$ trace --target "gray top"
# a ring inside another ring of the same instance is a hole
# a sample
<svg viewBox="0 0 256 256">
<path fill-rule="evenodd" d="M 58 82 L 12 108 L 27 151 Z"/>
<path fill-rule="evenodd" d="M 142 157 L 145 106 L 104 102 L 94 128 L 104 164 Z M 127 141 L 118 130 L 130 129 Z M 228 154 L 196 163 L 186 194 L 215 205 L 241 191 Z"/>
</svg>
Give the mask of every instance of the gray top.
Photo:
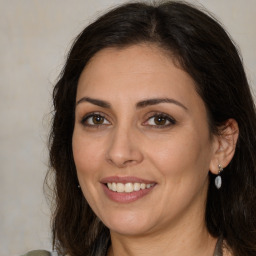
<svg viewBox="0 0 256 256">
<path fill-rule="evenodd" d="M 56 254 L 45 250 L 34 250 L 32 251 L 31 251 L 21 256 L 57 256 Z"/>
<path fill-rule="evenodd" d="M 222 247 L 223 241 L 222 237 L 219 237 L 218 241 L 217 241 L 215 249 L 214 254 L 213 256 L 223 256 L 223 252 Z"/>
</svg>

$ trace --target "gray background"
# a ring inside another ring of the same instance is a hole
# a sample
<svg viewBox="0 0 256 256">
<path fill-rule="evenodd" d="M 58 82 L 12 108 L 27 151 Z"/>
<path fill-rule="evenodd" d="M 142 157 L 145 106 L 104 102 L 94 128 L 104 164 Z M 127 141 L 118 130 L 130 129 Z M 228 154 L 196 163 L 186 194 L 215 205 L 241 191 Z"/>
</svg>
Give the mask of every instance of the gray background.
<svg viewBox="0 0 256 256">
<path fill-rule="evenodd" d="M 51 106 L 51 91 L 64 62 L 64 57 L 70 47 L 72 40 L 82 28 L 114 4 L 125 2 L 121 0 L 43 0 L 0 0 L 0 29 L 1 33 L 0 46 L 0 116 L 1 120 L 0 131 L 0 256 L 19 255 L 29 250 L 41 248 L 50 249 L 49 210 L 43 194 L 42 186 L 47 167 L 47 135 L 49 131 L 49 126 Z M 255 88 L 256 84 L 256 0 L 203 0 L 199 1 L 191 0 L 189 2 L 202 4 L 212 12 L 221 20 L 241 49 L 250 84 Z"/>
</svg>

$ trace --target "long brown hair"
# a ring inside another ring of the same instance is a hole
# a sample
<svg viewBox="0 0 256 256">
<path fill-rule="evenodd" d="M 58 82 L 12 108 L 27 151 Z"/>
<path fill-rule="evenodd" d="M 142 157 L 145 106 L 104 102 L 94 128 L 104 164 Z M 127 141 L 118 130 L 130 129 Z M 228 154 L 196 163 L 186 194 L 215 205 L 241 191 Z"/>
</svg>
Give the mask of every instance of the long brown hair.
<svg viewBox="0 0 256 256">
<path fill-rule="evenodd" d="M 53 212 L 52 230 L 54 247 L 62 254 L 67 253 L 72 256 L 97 255 L 104 255 L 110 243 L 110 236 L 109 231 L 95 215 L 78 187 L 78 181 L 72 151 L 72 138 L 74 123 L 74 114 L 76 93 L 78 80 L 83 69 L 95 53 L 107 47 L 123 47 L 143 42 L 153 43 L 170 52 L 179 65 L 193 78 L 196 83 L 198 93 L 204 101 L 208 112 L 209 126 L 212 133 L 217 133 L 220 125 L 230 118 L 234 118 L 238 122 L 240 132 L 235 154 L 231 162 L 222 174 L 223 186 L 219 191 L 214 186 L 214 175 L 209 174 L 209 186 L 205 218 L 206 223 L 209 233 L 215 237 L 223 236 L 228 246 L 232 251 L 234 256 L 251 256 L 256 255 L 256 128 L 256 117 L 254 105 L 241 59 L 235 45 L 219 23 L 209 15 L 186 3 L 173 1 L 166 1 L 158 4 L 132 3 L 123 5 L 110 11 L 85 28 L 77 37 L 70 51 L 65 65 L 53 92 L 54 113 L 50 138 L 50 165 L 49 174 L 54 174 L 53 189 L 55 202 Z"/>
</svg>

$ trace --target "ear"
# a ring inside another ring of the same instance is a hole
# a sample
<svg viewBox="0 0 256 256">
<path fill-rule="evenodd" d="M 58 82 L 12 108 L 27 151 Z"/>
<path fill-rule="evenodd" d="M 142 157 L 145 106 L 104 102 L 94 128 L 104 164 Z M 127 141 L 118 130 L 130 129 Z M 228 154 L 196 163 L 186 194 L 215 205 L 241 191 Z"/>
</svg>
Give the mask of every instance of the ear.
<svg viewBox="0 0 256 256">
<path fill-rule="evenodd" d="M 210 167 L 209 168 L 212 173 L 217 175 L 219 171 L 218 165 L 221 165 L 223 169 L 224 168 L 229 164 L 232 159 L 234 155 L 237 141 L 239 133 L 239 128 L 237 123 L 236 120 L 232 119 L 228 119 L 223 126 L 219 127 L 219 133 L 218 135 L 214 135 L 213 148 L 213 156 L 210 163 Z"/>
</svg>

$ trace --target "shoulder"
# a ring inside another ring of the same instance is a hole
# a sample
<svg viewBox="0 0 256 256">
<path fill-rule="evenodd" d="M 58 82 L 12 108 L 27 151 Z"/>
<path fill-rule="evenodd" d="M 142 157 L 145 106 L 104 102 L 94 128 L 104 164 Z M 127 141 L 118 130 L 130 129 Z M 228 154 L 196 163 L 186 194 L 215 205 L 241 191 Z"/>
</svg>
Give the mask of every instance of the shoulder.
<svg viewBox="0 0 256 256">
<path fill-rule="evenodd" d="M 55 255 L 52 253 L 48 251 L 44 250 L 35 250 L 31 251 L 23 255 L 20 256 L 56 256 L 54 255 L 58 256 L 55 254 Z"/>
</svg>

